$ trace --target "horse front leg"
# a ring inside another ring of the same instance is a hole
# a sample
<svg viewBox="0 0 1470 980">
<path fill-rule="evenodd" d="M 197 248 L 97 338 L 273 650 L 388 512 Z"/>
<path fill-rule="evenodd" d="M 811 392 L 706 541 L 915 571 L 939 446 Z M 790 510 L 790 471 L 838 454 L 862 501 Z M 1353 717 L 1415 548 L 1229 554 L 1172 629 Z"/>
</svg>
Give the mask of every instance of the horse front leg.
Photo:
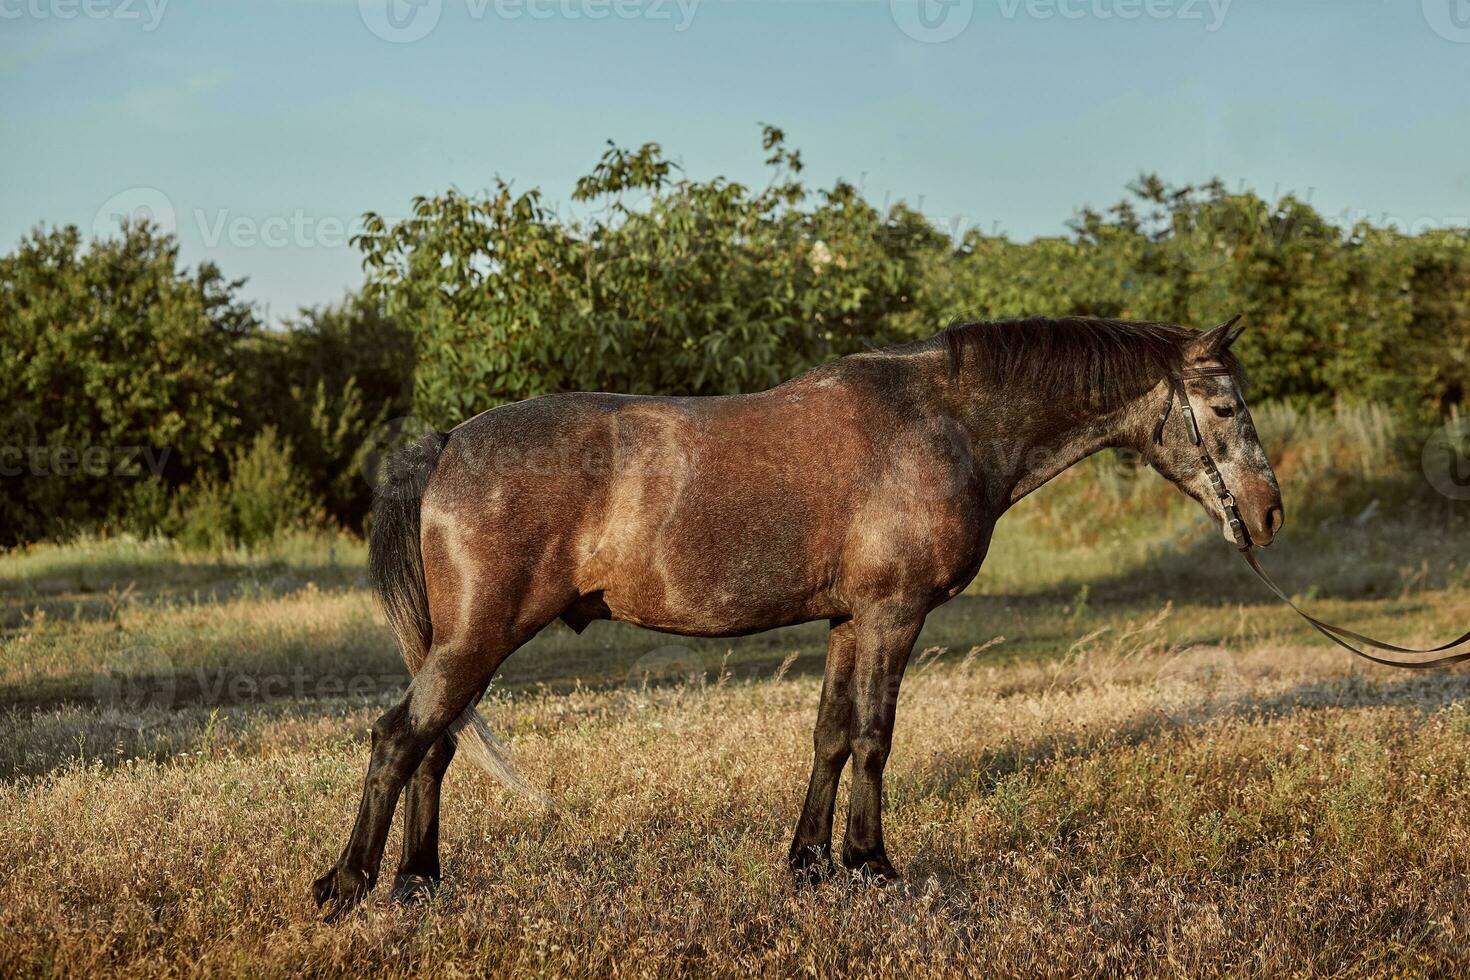
<svg viewBox="0 0 1470 980">
<path fill-rule="evenodd" d="M 897 602 L 855 614 L 855 664 L 852 683 L 853 699 L 849 730 L 853 767 L 846 834 L 842 850 L 842 864 L 851 869 L 877 878 L 896 880 L 900 877 L 886 854 L 881 822 L 883 773 L 890 753 L 899 687 L 908 659 L 923 624 L 925 612 Z"/>
<path fill-rule="evenodd" d="M 814 730 L 814 759 L 807 794 L 788 855 L 788 863 L 800 881 L 811 881 L 832 870 L 831 841 L 835 799 L 841 773 L 850 755 L 849 734 L 852 700 L 850 685 L 854 663 L 854 632 L 851 619 L 832 624 L 817 721 Z"/>
</svg>

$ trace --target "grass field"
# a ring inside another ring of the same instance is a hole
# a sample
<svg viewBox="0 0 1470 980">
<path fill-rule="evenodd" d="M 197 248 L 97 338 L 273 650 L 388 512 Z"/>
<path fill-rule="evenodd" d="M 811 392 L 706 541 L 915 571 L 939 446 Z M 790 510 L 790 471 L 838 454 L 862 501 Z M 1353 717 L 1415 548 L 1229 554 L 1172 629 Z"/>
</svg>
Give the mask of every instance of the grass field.
<svg viewBox="0 0 1470 980">
<path fill-rule="evenodd" d="M 511 659 L 486 702 L 486 716 L 510 741 L 520 772 L 551 801 L 538 807 L 457 765 L 447 777 L 443 825 L 446 886 L 428 908 L 400 909 L 380 896 L 342 926 L 319 925 L 307 886 L 338 854 L 357 802 L 371 720 L 400 693 L 405 676 L 363 585 L 361 545 L 351 539 L 301 538 L 256 555 L 189 555 L 164 542 L 98 541 L 0 557 L 0 975 L 390 974 L 772 975 L 1457 974 L 1470 962 L 1470 673 L 1411 674 L 1358 665 L 1268 600 L 1215 532 L 1153 488 L 1107 497 L 1107 479 L 1083 474 L 1047 489 L 1003 527 L 976 587 L 932 616 L 904 685 L 887 785 L 888 848 L 907 880 L 879 890 L 840 879 L 798 890 L 782 861 L 805 786 L 825 632 L 811 625 L 734 641 L 693 642 L 599 623 L 579 638 L 558 625 Z M 1403 642 L 1438 640 L 1470 624 L 1465 515 L 1424 502 L 1304 509 L 1266 563 L 1326 617 Z"/>
</svg>

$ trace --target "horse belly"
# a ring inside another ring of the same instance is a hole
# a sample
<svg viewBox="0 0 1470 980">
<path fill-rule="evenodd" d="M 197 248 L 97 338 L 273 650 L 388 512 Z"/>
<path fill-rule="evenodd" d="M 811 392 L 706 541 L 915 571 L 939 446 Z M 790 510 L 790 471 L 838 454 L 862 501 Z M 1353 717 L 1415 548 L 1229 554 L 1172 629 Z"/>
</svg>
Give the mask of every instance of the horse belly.
<svg viewBox="0 0 1470 980">
<path fill-rule="evenodd" d="M 781 495 L 770 488 L 725 484 L 717 491 L 686 488 L 675 507 L 646 509 L 620 523 L 589 563 L 588 585 L 594 585 L 610 618 L 668 632 L 711 636 L 738 635 L 836 615 L 830 589 L 836 549 L 826 538 L 808 503 L 792 493 Z"/>
<path fill-rule="evenodd" d="M 579 577 L 584 593 L 596 592 L 611 618 L 661 630 L 694 635 L 735 635 L 836 615 L 831 588 L 857 468 L 850 442 L 823 431 L 808 417 L 816 408 L 778 391 L 717 401 L 696 410 L 677 403 L 635 403 L 619 411 L 618 465 L 603 506 L 600 537 Z M 842 414 L 831 407 L 815 413 L 823 418 Z"/>
<path fill-rule="evenodd" d="M 826 591 L 809 576 L 786 569 L 775 569 L 725 556 L 720 561 L 708 561 L 708 553 L 691 552 L 686 556 L 667 556 L 665 560 L 612 576 L 615 584 L 601 592 L 598 597 L 609 618 L 657 630 L 695 636 L 735 636 L 836 615 L 836 611 Z"/>
</svg>

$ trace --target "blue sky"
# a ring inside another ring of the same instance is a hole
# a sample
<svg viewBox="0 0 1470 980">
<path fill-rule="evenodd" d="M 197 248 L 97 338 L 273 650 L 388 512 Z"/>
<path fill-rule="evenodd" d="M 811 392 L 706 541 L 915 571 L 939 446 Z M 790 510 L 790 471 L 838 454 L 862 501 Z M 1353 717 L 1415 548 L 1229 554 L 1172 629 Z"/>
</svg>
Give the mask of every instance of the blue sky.
<svg viewBox="0 0 1470 980">
<path fill-rule="evenodd" d="M 177 229 L 187 262 L 213 259 L 275 317 L 339 297 L 361 279 L 357 253 L 344 241 L 363 210 L 401 215 L 413 194 L 484 188 L 495 173 L 563 202 L 610 138 L 627 146 L 655 139 L 694 176 L 761 180 L 760 121 L 779 124 L 805 156 L 811 183 L 856 180 L 876 204 L 903 198 L 949 228 L 981 227 L 1023 238 L 1061 232 L 1077 205 L 1110 205 L 1141 169 L 1180 183 L 1217 176 L 1268 195 L 1294 190 L 1325 212 L 1419 227 L 1470 223 L 1470 0 L 507 0 L 0 0 L 0 235 L 7 249 L 39 222 L 106 230 L 114 215 L 146 206 Z"/>
</svg>

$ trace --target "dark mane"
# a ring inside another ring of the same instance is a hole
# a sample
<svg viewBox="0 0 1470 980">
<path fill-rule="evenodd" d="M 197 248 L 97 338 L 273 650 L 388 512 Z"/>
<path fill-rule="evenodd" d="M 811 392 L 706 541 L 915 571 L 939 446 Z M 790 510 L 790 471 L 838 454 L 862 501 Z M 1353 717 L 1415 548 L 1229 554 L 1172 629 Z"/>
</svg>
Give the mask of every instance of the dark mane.
<svg viewBox="0 0 1470 980">
<path fill-rule="evenodd" d="M 1179 374 L 1185 346 L 1198 332 L 1172 323 L 1080 317 L 1036 318 L 953 324 L 932 339 L 947 350 L 952 374 L 957 376 L 967 364 L 973 367 L 983 384 L 1004 385 L 1020 384 L 1040 390 L 1049 396 L 1079 398 L 1107 407 L 1118 406 L 1150 390 L 1165 374 Z M 1221 361 L 1242 384 L 1241 366 L 1227 350 Z"/>
</svg>

